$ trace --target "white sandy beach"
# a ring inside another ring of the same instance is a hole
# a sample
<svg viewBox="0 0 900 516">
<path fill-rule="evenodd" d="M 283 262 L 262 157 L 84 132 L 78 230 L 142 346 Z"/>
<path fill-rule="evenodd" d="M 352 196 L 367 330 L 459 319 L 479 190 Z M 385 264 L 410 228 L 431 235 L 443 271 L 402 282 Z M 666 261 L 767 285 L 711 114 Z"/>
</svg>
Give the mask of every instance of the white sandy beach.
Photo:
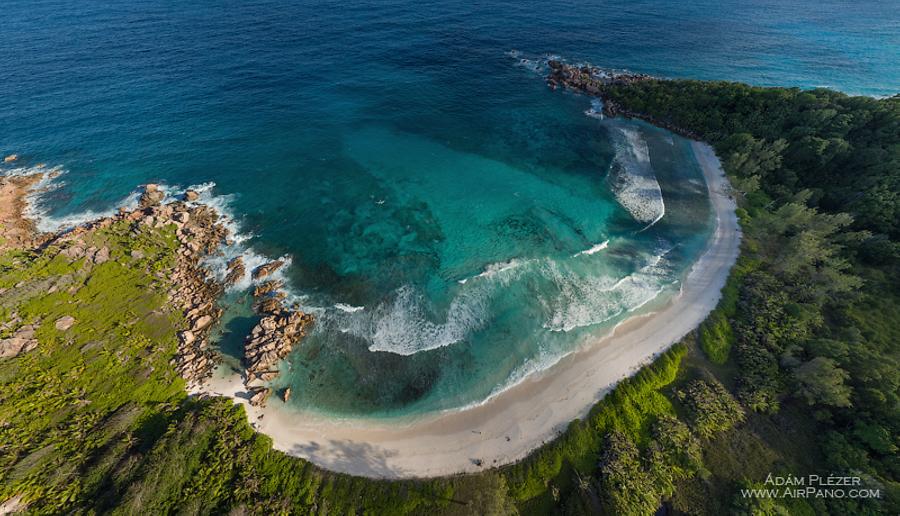
<svg viewBox="0 0 900 516">
<path fill-rule="evenodd" d="M 656 312 L 632 318 L 617 327 L 611 335 L 598 339 L 582 350 L 572 353 L 547 370 L 532 376 L 476 408 L 438 414 L 405 424 L 376 423 L 363 420 L 342 421 L 316 418 L 278 407 L 282 403 L 273 396 L 267 408 L 261 409 L 247 405 L 246 393 L 239 376 L 212 379 L 200 389 L 206 393 L 230 396 L 243 405 L 256 429 L 272 438 L 275 448 L 309 460 L 329 470 L 379 478 L 428 477 L 478 471 L 521 459 L 544 442 L 551 440 L 574 419 L 581 417 L 624 377 L 631 375 L 699 325 L 716 305 L 730 270 L 738 257 L 741 234 L 734 211 L 736 205 L 729 194 L 729 184 L 711 147 L 705 143 L 693 142 L 693 149 L 706 179 L 717 224 L 706 250 L 686 277 L 680 294 Z"/>
</svg>

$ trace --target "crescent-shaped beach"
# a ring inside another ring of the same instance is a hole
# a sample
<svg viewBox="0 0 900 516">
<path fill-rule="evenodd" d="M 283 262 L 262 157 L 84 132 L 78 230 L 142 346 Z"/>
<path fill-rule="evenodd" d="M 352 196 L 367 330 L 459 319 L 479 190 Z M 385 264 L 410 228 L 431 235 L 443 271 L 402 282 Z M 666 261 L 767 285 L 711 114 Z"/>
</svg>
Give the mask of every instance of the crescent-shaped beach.
<svg viewBox="0 0 900 516">
<path fill-rule="evenodd" d="M 547 370 L 535 374 L 475 407 L 424 416 L 410 422 L 327 419 L 286 409 L 275 399 L 266 408 L 251 406 L 241 378 L 236 374 L 214 377 L 193 393 L 228 396 L 243 405 L 254 428 L 272 439 L 275 448 L 333 471 L 376 478 L 423 478 L 478 471 L 518 461 L 562 432 L 572 420 L 582 417 L 622 379 L 633 374 L 701 324 L 717 304 L 730 271 L 739 253 L 741 234 L 728 181 L 711 146 L 695 141 L 691 146 L 705 178 L 716 221 L 715 228 L 701 257 L 693 266 L 683 282 L 681 292 L 659 310 L 627 319 L 607 335 L 568 355 Z"/>
</svg>

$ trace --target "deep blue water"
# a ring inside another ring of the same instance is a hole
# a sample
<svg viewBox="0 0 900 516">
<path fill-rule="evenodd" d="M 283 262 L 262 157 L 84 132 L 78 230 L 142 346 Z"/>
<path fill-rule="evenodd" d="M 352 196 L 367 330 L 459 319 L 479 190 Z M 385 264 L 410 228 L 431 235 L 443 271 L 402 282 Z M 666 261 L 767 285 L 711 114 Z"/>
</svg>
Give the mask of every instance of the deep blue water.
<svg viewBox="0 0 900 516">
<path fill-rule="evenodd" d="M 521 58 L 537 63 L 547 54 L 665 76 L 738 80 L 764 85 L 825 86 L 859 94 L 882 95 L 900 92 L 900 17 L 895 2 L 750 1 L 506 2 L 373 2 L 347 6 L 344 2 L 228 1 L 172 2 L 6 1 L 0 40 L 0 154 L 19 153 L 24 167 L 43 162 L 67 171 L 41 202 L 45 226 L 85 212 L 112 208 L 143 182 L 161 182 L 174 188 L 213 182 L 214 201 L 227 204 L 248 239 L 238 251 L 293 258 L 284 275 L 294 299 L 320 316 L 316 331 L 291 358 L 280 381 L 294 386 L 296 405 L 331 413 L 406 413 L 474 404 L 502 386 L 546 364 L 633 311 L 663 301 L 701 249 L 709 228 L 708 207 L 697 167 L 685 141 L 640 123 L 598 120 L 583 115 L 591 102 L 575 95 L 551 92 Z M 648 184 L 659 186 L 666 216 L 642 233 L 658 208 L 653 199 L 631 196 Z M 246 311 L 236 304 L 231 327 L 247 326 Z"/>
</svg>

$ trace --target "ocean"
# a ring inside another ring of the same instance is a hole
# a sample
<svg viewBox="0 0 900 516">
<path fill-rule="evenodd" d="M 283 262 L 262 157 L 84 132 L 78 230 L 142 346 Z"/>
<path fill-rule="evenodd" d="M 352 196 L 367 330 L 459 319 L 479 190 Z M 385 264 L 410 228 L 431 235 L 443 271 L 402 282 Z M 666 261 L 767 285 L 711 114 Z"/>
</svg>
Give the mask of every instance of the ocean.
<svg viewBox="0 0 900 516">
<path fill-rule="evenodd" d="M 238 239 L 212 266 L 220 269 L 226 258 L 242 253 L 250 264 L 284 256 L 290 261 L 281 273 L 291 301 L 318 316 L 314 332 L 287 358 L 275 387 L 292 386 L 291 406 L 332 416 L 396 417 L 470 406 L 544 368 L 627 317 L 666 302 L 701 251 L 713 224 L 702 177 L 686 140 L 638 121 L 601 120 L 589 98 L 547 89 L 541 76 L 548 57 L 664 76 L 746 81 L 754 84 L 833 88 L 855 94 L 888 95 L 900 92 L 900 17 L 893 2 L 733 1 L 675 3 L 652 0 L 621 2 L 374 2 L 200 1 L 187 4 L 159 1 L 6 1 L 0 38 L 0 153 L 21 155 L 5 172 L 26 172 L 43 163 L 63 171 L 33 209 L 44 230 L 70 224 L 130 201 L 137 186 L 153 181 L 173 192 L 192 186 L 232 217 Z M 245 281 L 227 295 L 228 311 L 221 331 L 223 352 L 239 357 L 242 336 L 254 323 Z"/>
</svg>

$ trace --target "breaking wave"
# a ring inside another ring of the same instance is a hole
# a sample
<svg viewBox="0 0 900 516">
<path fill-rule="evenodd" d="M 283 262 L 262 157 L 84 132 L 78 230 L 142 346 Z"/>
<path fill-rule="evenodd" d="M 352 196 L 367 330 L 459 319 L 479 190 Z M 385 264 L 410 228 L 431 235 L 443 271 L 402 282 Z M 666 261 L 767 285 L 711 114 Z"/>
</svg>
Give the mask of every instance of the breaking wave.
<svg viewBox="0 0 900 516">
<path fill-rule="evenodd" d="M 591 107 L 585 110 L 584 114 L 589 117 L 594 118 L 601 120 L 605 119 L 603 112 L 604 105 L 601 99 L 597 98 L 593 98 L 591 102 Z"/>
<path fill-rule="evenodd" d="M 2 174 L 12 176 L 28 176 L 42 174 L 42 179 L 34 185 L 26 197 L 27 205 L 23 216 L 34 222 L 36 228 L 42 232 L 53 232 L 73 228 L 81 224 L 100 218 L 112 216 L 123 206 L 129 209 L 136 209 L 140 193 L 136 191 L 132 192 L 108 209 L 104 210 L 96 210 L 90 209 L 79 212 L 56 216 L 50 214 L 50 208 L 46 206 L 46 197 L 48 193 L 55 191 L 65 185 L 64 177 L 67 172 L 62 166 L 47 167 L 44 163 L 28 167 L 18 167 L 4 170 Z"/>
<path fill-rule="evenodd" d="M 504 54 L 516 60 L 515 65 L 526 69 L 534 73 L 542 75 L 546 74 L 549 70 L 548 62 L 552 60 L 559 60 L 561 56 L 547 53 L 539 56 L 528 55 L 518 50 L 510 50 Z"/>
<path fill-rule="evenodd" d="M 592 255 L 607 248 L 610 240 L 606 240 L 587 249 L 580 251 L 576 253 L 572 256 L 573 258 L 578 257 L 584 255 Z"/>
<path fill-rule="evenodd" d="M 410 286 L 403 286 L 395 292 L 393 299 L 365 311 L 360 307 L 353 307 L 339 303 L 326 316 L 338 325 L 343 333 L 347 333 L 366 340 L 369 351 L 380 351 L 403 355 L 408 355 L 449 346 L 462 341 L 486 324 L 490 316 L 490 302 L 497 291 L 498 282 L 503 285 L 518 277 L 523 267 L 533 260 L 512 259 L 508 261 L 489 264 L 481 273 L 457 282 L 462 286 L 451 302 L 442 321 L 436 321 L 428 311 L 429 302 L 426 297 Z"/>
<path fill-rule="evenodd" d="M 493 278 L 518 268 L 529 263 L 529 260 L 522 260 L 514 258 L 508 261 L 492 263 L 486 266 L 483 272 L 469 278 L 465 278 L 458 281 L 459 284 L 466 284 L 469 280 L 483 278 Z"/>
<path fill-rule="evenodd" d="M 644 229 L 658 222 L 665 214 L 665 206 L 661 190 L 652 168 L 647 143 L 636 129 L 617 127 L 617 131 L 613 131 L 615 151 L 615 157 L 611 165 L 609 180 L 616 199 L 629 213 L 637 221 L 648 225 Z"/>
<path fill-rule="evenodd" d="M 586 277 L 580 274 L 573 273 L 563 264 L 556 262 L 548 262 L 544 270 L 545 275 L 553 280 L 558 290 L 558 294 L 546 303 L 551 313 L 550 319 L 543 326 L 549 330 L 567 332 L 575 329 L 604 323 L 624 313 L 636 310 L 652 300 L 663 291 L 666 285 L 674 281 L 672 264 L 665 257 L 673 248 L 669 247 L 650 257 L 640 269 L 620 279 L 608 276 Z"/>
<path fill-rule="evenodd" d="M 473 331 L 481 327 L 487 319 L 489 294 L 483 289 L 468 289 L 454 298 L 450 305 L 444 322 L 435 322 L 425 313 L 426 300 L 410 286 L 399 288 L 392 302 L 384 303 L 370 311 L 354 313 L 362 315 L 347 327 L 347 332 L 368 341 L 370 351 L 381 351 L 404 355 L 410 355 L 447 346 L 461 341 Z"/>
<path fill-rule="evenodd" d="M 335 303 L 334 308 L 342 311 L 346 313 L 355 313 L 361 311 L 366 308 L 362 306 L 354 306 L 343 303 Z"/>
</svg>

